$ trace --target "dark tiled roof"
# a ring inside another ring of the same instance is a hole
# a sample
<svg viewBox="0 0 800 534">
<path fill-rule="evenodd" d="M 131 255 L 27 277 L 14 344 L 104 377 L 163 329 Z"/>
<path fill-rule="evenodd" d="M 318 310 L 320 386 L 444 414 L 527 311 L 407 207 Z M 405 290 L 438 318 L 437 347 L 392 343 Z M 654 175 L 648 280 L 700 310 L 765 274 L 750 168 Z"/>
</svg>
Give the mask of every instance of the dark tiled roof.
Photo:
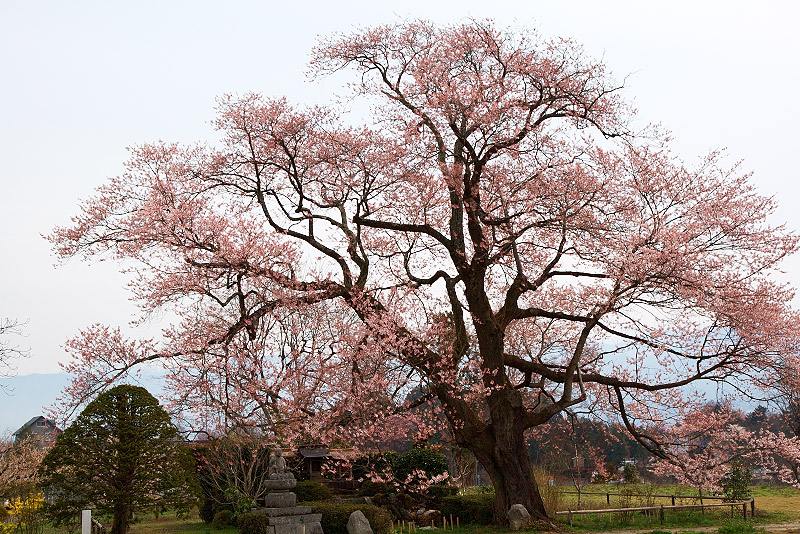
<svg viewBox="0 0 800 534">
<path fill-rule="evenodd" d="M 319 458 L 326 457 L 330 455 L 329 451 L 327 447 L 319 446 L 315 446 L 313 447 L 299 447 L 298 452 L 302 457 L 307 458 Z"/>
</svg>

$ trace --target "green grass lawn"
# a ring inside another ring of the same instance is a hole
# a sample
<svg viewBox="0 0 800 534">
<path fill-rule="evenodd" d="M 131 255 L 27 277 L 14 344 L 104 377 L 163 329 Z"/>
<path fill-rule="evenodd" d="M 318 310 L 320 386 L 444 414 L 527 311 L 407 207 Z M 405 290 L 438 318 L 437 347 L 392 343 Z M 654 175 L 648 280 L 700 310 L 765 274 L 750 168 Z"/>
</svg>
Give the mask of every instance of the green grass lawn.
<svg viewBox="0 0 800 534">
<path fill-rule="evenodd" d="M 158 534 L 167 533 L 176 534 L 180 533 L 205 534 L 225 534 L 238 533 L 238 527 L 227 527 L 224 529 L 216 529 L 195 516 L 184 519 L 180 519 L 173 517 L 162 517 L 158 519 L 152 519 L 135 524 L 131 529 L 131 533 L 144 534 Z"/>
<path fill-rule="evenodd" d="M 216 529 L 203 521 L 195 514 L 192 516 L 184 519 L 180 519 L 173 516 L 162 516 L 158 518 L 149 518 L 137 523 L 133 524 L 131 528 L 131 533 L 140 534 L 231 534 L 238 533 L 238 527 L 227 527 L 224 529 Z M 60 534 L 68 531 L 62 528 L 49 527 L 45 529 L 43 534 Z M 80 532 L 79 527 L 77 532 Z"/>
<path fill-rule="evenodd" d="M 756 504 L 756 518 L 745 523 L 741 519 L 741 509 L 736 509 L 732 519 L 729 508 L 708 509 L 705 513 L 698 511 L 667 512 L 663 526 L 657 514 L 633 513 L 607 513 L 573 517 L 573 527 L 568 526 L 566 517 L 559 515 L 558 520 L 566 531 L 581 533 L 617 530 L 649 530 L 649 534 L 664 534 L 663 529 L 684 529 L 679 534 L 691 534 L 693 528 L 721 527 L 720 534 L 759 534 L 758 525 L 763 524 L 800 520 L 800 490 L 795 488 L 762 486 L 750 488 Z M 131 534 L 231 534 L 239 532 L 235 526 L 219 530 L 204 522 L 195 514 L 186 519 L 179 519 L 172 516 L 149 518 L 132 526 Z M 695 493 L 689 488 L 670 486 L 646 487 L 642 485 L 623 486 L 611 485 L 594 485 L 585 487 L 585 491 L 602 492 L 604 495 L 582 495 L 581 509 L 608 508 L 604 492 L 619 493 L 622 488 L 631 493 L 641 492 L 646 493 L 691 495 Z M 458 528 L 446 530 L 446 534 L 510 534 L 504 526 L 462 525 Z M 622 498 L 630 506 L 644 506 L 648 503 L 671 505 L 671 498 L 643 498 L 630 496 Z M 560 509 L 577 509 L 577 495 L 562 495 Z M 619 497 L 611 496 L 611 507 L 620 507 L 624 504 Z M 44 534 L 64 533 L 64 529 L 46 528 Z M 799 530 L 783 534 L 800 534 Z M 416 534 L 425 534 L 418 530 Z"/>
</svg>

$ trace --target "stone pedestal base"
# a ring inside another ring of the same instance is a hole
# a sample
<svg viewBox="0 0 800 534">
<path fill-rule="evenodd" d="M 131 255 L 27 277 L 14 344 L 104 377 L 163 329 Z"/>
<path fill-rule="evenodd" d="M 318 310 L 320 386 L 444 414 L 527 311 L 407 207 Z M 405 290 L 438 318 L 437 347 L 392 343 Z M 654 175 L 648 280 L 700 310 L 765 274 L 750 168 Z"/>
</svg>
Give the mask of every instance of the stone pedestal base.
<svg viewBox="0 0 800 534">
<path fill-rule="evenodd" d="M 271 492 L 264 497 L 264 506 L 267 508 L 276 508 L 295 507 L 297 502 L 296 494 L 293 492 Z"/>
<path fill-rule="evenodd" d="M 321 525 L 321 520 L 322 514 L 315 514 L 311 513 L 311 508 L 307 506 L 292 506 L 294 507 L 274 508 L 257 508 L 252 510 L 253 513 L 261 513 L 267 515 L 269 519 L 268 528 L 268 534 L 324 534 Z"/>
</svg>

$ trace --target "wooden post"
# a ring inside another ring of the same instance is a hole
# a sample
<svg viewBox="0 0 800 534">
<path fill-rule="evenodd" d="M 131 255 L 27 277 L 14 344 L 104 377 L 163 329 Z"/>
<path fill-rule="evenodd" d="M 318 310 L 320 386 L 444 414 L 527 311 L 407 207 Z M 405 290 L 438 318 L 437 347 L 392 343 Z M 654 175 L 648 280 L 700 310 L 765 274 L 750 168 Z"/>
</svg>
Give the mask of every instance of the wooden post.
<svg viewBox="0 0 800 534">
<path fill-rule="evenodd" d="M 394 524 L 393 519 L 390 519 L 391 531 L 393 533 L 395 529 L 395 525 Z"/>
<path fill-rule="evenodd" d="M 747 517 L 747 503 L 742 503 L 743 517 L 746 521 Z"/>
<path fill-rule="evenodd" d="M 660 507 L 659 516 L 660 520 L 660 524 L 663 525 L 665 520 L 664 511 L 664 506 L 663 503 Z"/>
<path fill-rule="evenodd" d="M 607 500 L 607 504 L 610 505 L 610 494 L 608 491 L 606 494 Z"/>
<path fill-rule="evenodd" d="M 457 528 L 460 528 L 460 520 L 459 516 L 456 516 L 456 524 Z"/>
<path fill-rule="evenodd" d="M 754 500 L 752 497 L 750 500 L 751 516 L 752 519 L 755 515 L 755 509 Z"/>
<path fill-rule="evenodd" d="M 449 516 L 450 527 L 452 531 L 454 529 L 453 516 L 451 513 Z"/>
<path fill-rule="evenodd" d="M 734 516 L 734 504 L 731 504 L 731 518 L 735 517 Z"/>
<path fill-rule="evenodd" d="M 671 498 L 672 504 L 672 506 L 675 506 L 675 498 L 674 494 Z"/>
<path fill-rule="evenodd" d="M 571 509 L 568 508 L 568 517 L 570 526 L 573 526 L 573 522 Z"/>
</svg>

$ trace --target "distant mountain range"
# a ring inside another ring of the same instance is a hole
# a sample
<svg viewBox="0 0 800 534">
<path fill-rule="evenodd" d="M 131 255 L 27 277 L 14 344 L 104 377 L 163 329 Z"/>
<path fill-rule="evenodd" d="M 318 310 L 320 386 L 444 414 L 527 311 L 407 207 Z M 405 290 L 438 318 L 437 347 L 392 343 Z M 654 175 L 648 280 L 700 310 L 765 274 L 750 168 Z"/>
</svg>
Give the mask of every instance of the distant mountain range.
<svg viewBox="0 0 800 534">
<path fill-rule="evenodd" d="M 0 439 L 8 437 L 34 416 L 44 415 L 45 409 L 51 405 L 61 396 L 61 391 L 70 383 L 70 375 L 63 373 L 21 375 L 5 379 L 0 379 Z M 158 396 L 161 390 L 161 380 L 152 375 L 144 377 L 138 382 L 145 387 L 154 395 Z"/>
</svg>

